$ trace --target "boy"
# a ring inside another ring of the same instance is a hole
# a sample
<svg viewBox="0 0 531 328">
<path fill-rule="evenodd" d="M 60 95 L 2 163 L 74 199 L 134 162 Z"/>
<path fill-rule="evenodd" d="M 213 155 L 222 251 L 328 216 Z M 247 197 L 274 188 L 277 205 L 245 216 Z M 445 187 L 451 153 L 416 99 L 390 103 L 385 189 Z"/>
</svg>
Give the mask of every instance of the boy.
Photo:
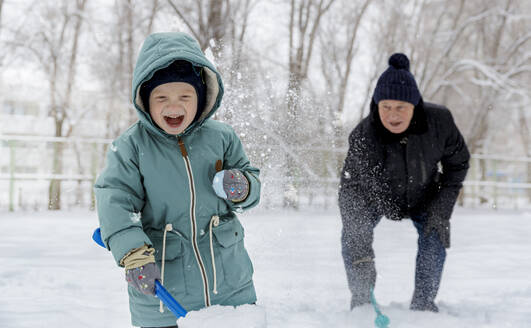
<svg viewBox="0 0 531 328">
<path fill-rule="evenodd" d="M 202 52 L 196 40 L 184 33 L 157 33 L 147 37 L 139 54 L 133 76 L 132 100 L 140 119 L 114 141 L 108 154 L 107 165 L 95 184 L 98 213 L 104 242 L 113 255 L 118 265 L 125 267 L 132 321 L 132 325 L 144 327 L 175 327 L 175 315 L 161 307 L 154 296 L 154 280 L 160 280 L 168 291 L 189 311 L 196 310 L 216 304 L 233 306 L 254 303 L 256 299 L 252 278 L 252 265 L 243 243 L 243 228 L 233 211 L 254 207 L 259 201 L 260 191 L 259 170 L 251 166 L 238 137 L 228 125 L 209 119 L 219 106 L 223 93 L 223 86 L 220 74 Z"/>
</svg>

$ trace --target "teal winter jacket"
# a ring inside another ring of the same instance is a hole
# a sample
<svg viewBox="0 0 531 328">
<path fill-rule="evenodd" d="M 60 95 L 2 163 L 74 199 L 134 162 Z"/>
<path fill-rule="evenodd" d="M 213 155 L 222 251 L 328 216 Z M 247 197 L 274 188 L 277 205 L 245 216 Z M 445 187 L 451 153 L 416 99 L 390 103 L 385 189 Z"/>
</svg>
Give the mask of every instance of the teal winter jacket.
<svg viewBox="0 0 531 328">
<path fill-rule="evenodd" d="M 108 153 L 106 166 L 96 181 L 95 190 L 102 237 L 117 263 L 131 250 L 146 244 L 156 248 L 155 258 L 160 268 L 163 255 L 164 231 L 166 227 L 164 287 L 189 311 L 217 304 L 233 306 L 256 302 L 256 297 L 252 279 L 253 268 L 243 242 L 244 230 L 234 212 L 255 206 L 259 202 L 260 192 L 259 170 L 251 166 L 238 137 L 229 125 L 209 119 L 219 107 L 223 93 L 223 86 L 220 74 L 203 53 L 195 40 L 184 33 L 159 33 L 149 35 L 140 51 L 134 72 L 132 90 L 132 100 L 140 119 L 113 142 Z M 138 92 L 141 84 L 151 78 L 156 70 L 169 66 L 174 60 L 186 60 L 197 66 L 203 67 L 203 77 L 207 86 L 206 106 L 200 117 L 178 136 L 168 134 L 156 126 L 144 108 Z M 150 295 L 145 295 L 129 287 L 130 307 L 133 325 L 154 327 L 175 325 L 176 318 L 167 309 L 160 314 L 158 299 Z M 250 182 L 250 193 L 243 202 L 235 203 L 217 197 L 212 187 L 212 181 L 216 171 L 216 163 L 220 160 L 224 169 L 236 168 L 242 171 Z"/>
</svg>

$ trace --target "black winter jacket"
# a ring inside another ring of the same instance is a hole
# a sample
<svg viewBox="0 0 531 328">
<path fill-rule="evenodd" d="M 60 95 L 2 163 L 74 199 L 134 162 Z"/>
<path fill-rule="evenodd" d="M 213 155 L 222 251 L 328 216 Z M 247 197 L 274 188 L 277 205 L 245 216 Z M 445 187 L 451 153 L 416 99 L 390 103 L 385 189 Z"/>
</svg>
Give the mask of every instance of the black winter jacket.
<svg viewBox="0 0 531 328">
<path fill-rule="evenodd" d="M 470 156 L 462 136 L 455 124 L 450 111 L 445 107 L 421 101 L 414 109 L 414 115 L 408 129 L 400 135 L 394 135 L 384 128 L 379 118 L 377 105 L 372 101 L 371 113 L 358 124 L 349 136 L 349 148 L 342 172 L 339 193 L 339 205 L 344 225 L 351 220 L 362 220 L 384 215 L 388 218 L 395 219 L 427 213 L 427 219 L 449 220 L 459 192 L 468 169 Z M 401 180 L 406 184 L 401 188 L 397 188 Z M 401 165 L 399 159 L 405 157 Z M 388 165 L 394 161 L 398 165 Z"/>
</svg>

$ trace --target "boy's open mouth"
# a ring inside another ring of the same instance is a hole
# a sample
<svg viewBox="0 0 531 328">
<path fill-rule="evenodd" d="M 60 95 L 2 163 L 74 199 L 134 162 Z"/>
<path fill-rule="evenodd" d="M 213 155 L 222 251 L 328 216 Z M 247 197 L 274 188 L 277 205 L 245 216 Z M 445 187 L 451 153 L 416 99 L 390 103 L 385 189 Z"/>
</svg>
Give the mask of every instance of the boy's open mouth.
<svg viewBox="0 0 531 328">
<path fill-rule="evenodd" d="M 167 124 L 171 127 L 176 127 L 180 126 L 183 121 L 185 116 L 183 115 L 172 115 L 168 116 L 164 116 L 164 119 Z"/>
</svg>

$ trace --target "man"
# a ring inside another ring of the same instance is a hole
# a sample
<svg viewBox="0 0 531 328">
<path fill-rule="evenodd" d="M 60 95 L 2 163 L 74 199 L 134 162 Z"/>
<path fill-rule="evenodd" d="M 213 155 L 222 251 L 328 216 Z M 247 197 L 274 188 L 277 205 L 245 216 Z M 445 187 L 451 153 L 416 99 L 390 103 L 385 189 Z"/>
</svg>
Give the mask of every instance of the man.
<svg viewBox="0 0 531 328">
<path fill-rule="evenodd" d="M 468 168 L 469 154 L 463 138 L 447 108 L 437 105 L 423 102 L 414 77 L 409 70 L 409 59 L 404 54 L 396 53 L 389 58 L 389 68 L 380 76 L 374 92 L 369 115 L 358 124 L 349 137 L 349 148 L 342 173 L 339 192 L 339 205 L 342 218 L 342 251 L 349 287 L 352 294 L 351 309 L 370 302 L 370 291 L 374 288 L 376 277 L 373 247 L 373 231 L 382 216 L 395 220 L 410 218 L 418 232 L 418 249 L 416 262 L 415 289 L 410 307 L 413 310 L 439 312 L 434 302 L 440 283 L 446 252 L 450 245 L 450 217 Z"/>
</svg>

